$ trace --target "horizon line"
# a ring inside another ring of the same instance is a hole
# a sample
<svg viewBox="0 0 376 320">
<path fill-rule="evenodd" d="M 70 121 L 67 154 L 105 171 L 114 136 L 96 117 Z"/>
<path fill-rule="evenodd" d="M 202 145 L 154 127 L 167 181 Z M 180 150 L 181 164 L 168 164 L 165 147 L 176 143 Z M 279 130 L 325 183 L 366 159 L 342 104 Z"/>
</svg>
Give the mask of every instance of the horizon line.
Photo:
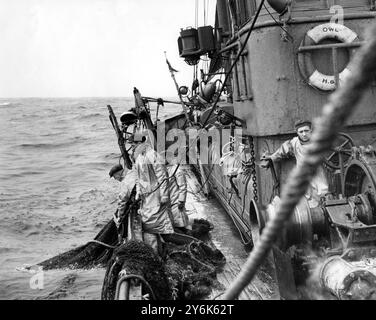
<svg viewBox="0 0 376 320">
<path fill-rule="evenodd" d="M 14 96 L 10 97 L 0 97 L 0 99 L 55 99 L 74 98 L 134 98 L 134 96 L 17 96 Z M 176 96 L 162 96 L 165 98 L 171 98 Z M 156 99 L 162 97 L 160 96 L 158 97 L 156 97 Z"/>
</svg>

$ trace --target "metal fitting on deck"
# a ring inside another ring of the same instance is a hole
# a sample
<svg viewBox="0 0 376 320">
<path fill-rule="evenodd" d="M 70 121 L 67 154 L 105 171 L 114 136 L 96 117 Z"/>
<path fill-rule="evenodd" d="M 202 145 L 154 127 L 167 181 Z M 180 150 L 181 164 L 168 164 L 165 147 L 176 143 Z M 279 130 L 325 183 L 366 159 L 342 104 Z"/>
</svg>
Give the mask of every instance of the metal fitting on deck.
<svg viewBox="0 0 376 320">
<path fill-rule="evenodd" d="M 320 270 L 320 277 L 319 277 L 321 286 L 336 296 L 339 300 L 376 300 L 376 266 L 369 268 L 362 265 L 362 261 L 352 262 L 348 262 L 339 256 L 333 256 L 325 261 Z"/>
</svg>

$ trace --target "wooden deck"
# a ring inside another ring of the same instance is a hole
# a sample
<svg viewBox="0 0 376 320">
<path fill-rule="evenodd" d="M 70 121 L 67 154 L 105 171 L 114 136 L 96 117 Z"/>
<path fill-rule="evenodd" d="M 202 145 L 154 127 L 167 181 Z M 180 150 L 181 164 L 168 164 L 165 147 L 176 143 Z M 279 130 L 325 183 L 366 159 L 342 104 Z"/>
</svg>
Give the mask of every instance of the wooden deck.
<svg viewBox="0 0 376 320">
<path fill-rule="evenodd" d="M 241 237 L 232 220 L 225 210 L 214 197 L 209 199 L 201 192 L 201 187 L 194 174 L 188 169 L 186 169 L 188 185 L 188 193 L 186 206 L 188 215 L 190 220 L 204 218 L 213 224 L 214 228 L 211 232 L 211 241 L 224 255 L 227 261 L 222 271 L 217 274 L 218 286 L 214 287 L 209 299 L 214 299 L 220 296 L 229 286 L 234 280 L 248 257 L 248 253 L 243 245 Z M 260 271 L 253 280 L 239 296 L 239 300 L 262 300 L 279 299 L 275 284 L 270 276 L 262 271 Z"/>
</svg>

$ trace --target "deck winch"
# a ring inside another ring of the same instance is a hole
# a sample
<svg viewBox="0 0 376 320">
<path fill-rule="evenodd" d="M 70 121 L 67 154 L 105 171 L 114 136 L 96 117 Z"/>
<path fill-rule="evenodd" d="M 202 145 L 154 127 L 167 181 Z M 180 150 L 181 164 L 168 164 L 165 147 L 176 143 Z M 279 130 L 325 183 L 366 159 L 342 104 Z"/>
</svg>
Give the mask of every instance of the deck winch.
<svg viewBox="0 0 376 320">
<path fill-rule="evenodd" d="M 349 261 L 337 255 L 327 259 L 321 267 L 319 277 L 321 286 L 325 288 L 336 296 L 342 300 L 351 300 L 349 299 L 357 300 L 376 299 L 376 291 L 374 290 L 376 283 L 376 256 L 371 257 L 358 261 Z"/>
<path fill-rule="evenodd" d="M 256 1 L 217 1 L 214 34 L 216 49 L 207 55 L 211 58 L 210 67 L 203 58 L 202 84 L 208 85 L 198 92 L 197 65 L 201 55 L 198 32 L 192 28 L 183 30 L 179 39 L 179 55 L 195 66 L 191 98 L 187 96 L 195 126 L 216 129 L 221 133 L 239 128 L 248 139 L 246 146 L 250 151 L 252 161 L 241 164 L 248 169 L 238 173 L 233 163 L 234 154 L 221 152 L 228 138 L 219 141 L 220 152 L 210 149 L 208 163 L 198 169 L 209 189 L 221 202 L 239 230 L 244 244 L 254 246 L 243 272 L 224 296 L 224 300 L 235 298 L 256 273 L 257 266 L 261 266 L 267 253 L 274 271 L 270 273 L 278 284 L 281 297 L 288 298 L 295 296 L 292 286 L 304 296 L 315 298 L 322 288 L 318 285 L 318 274 L 311 274 L 322 266 L 320 282 L 327 294 L 332 293 L 340 299 L 364 299 L 375 298 L 374 263 L 376 244 L 376 167 L 374 150 L 357 146 L 372 144 L 375 148 L 376 126 L 374 111 L 375 90 L 367 88 L 374 78 L 375 28 L 367 35 L 363 29 L 375 19 L 374 1 L 337 1 L 335 7 L 330 2 L 278 0 Z M 301 118 L 311 121 L 313 134 L 307 140 L 315 142 L 306 148 L 295 138 L 294 123 Z M 264 163 L 261 155 L 278 153 L 285 147 L 277 161 L 279 166 Z M 217 79 L 221 81 L 221 88 L 210 98 L 213 87 L 209 86 Z M 313 277 L 316 281 L 312 290 L 301 289 Z M 316 168 L 318 181 L 308 181 Z M 218 159 L 223 159 L 222 169 L 216 166 Z M 298 159 L 305 149 L 307 160 Z M 293 156 L 299 162 L 293 171 Z M 327 97 L 334 89 L 339 91 L 331 97 Z M 357 103 L 362 107 L 352 114 Z M 285 189 L 280 194 L 280 188 L 286 183 Z M 177 122 L 170 121 L 170 128 Z M 311 189 L 305 190 L 310 182 Z"/>
<path fill-rule="evenodd" d="M 303 247 L 302 255 L 307 256 L 307 252 L 314 252 L 315 258 L 311 260 L 312 265 L 317 265 L 318 261 L 323 261 L 320 270 L 320 282 L 323 287 L 341 299 L 364 299 L 375 298 L 373 290 L 376 286 L 376 215 L 375 152 L 372 147 L 353 147 L 351 158 L 344 174 L 344 188 L 346 197 L 337 194 L 335 200 L 332 195 L 325 197 L 317 207 L 310 207 L 309 203 L 304 196 L 297 206 L 279 241 L 279 246 L 283 251 L 293 246 Z M 258 220 L 267 221 L 271 219 L 280 203 L 279 197 L 275 197 L 266 210 Z"/>
</svg>

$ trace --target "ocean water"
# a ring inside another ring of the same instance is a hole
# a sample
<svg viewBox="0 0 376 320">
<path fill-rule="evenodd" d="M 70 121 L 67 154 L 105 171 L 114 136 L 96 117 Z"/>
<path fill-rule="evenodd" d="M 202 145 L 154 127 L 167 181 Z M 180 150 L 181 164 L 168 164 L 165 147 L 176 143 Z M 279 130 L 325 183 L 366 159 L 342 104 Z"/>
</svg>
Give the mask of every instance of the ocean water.
<svg viewBox="0 0 376 320">
<path fill-rule="evenodd" d="M 32 265 L 85 243 L 93 238 L 112 216 L 116 208 L 116 200 L 119 187 L 118 182 L 109 178 L 108 172 L 112 166 L 117 163 L 120 155 L 115 134 L 108 117 L 107 104 L 111 105 L 117 117 L 134 105 L 133 98 L 14 98 L 0 100 L 0 299 L 100 299 L 101 290 L 105 269 L 30 271 L 22 270 L 27 265 Z M 165 104 L 160 113 L 160 119 L 180 112 L 180 105 Z M 155 113 L 155 105 L 151 104 L 152 117 Z"/>
</svg>

